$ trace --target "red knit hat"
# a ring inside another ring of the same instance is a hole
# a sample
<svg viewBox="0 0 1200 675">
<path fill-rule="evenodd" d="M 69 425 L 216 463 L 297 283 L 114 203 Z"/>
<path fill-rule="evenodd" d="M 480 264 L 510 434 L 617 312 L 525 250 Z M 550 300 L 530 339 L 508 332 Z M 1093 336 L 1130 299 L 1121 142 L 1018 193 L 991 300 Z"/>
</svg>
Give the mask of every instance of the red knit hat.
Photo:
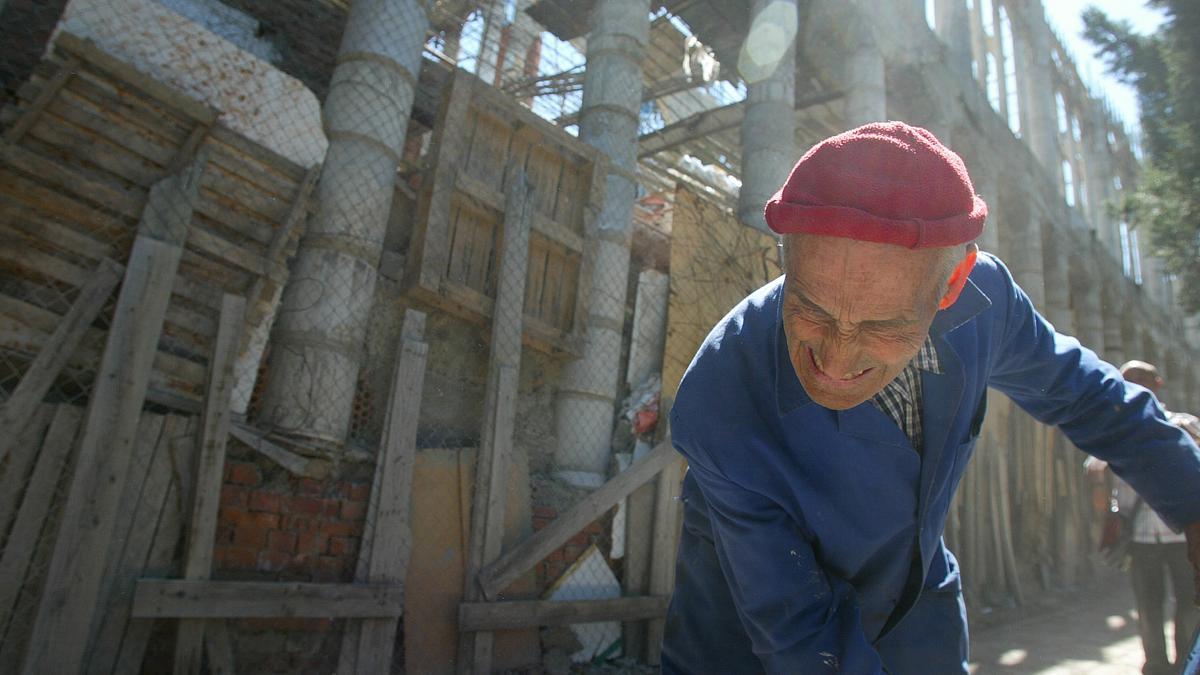
<svg viewBox="0 0 1200 675">
<path fill-rule="evenodd" d="M 832 137 L 814 146 L 797 162 L 783 186 L 765 206 L 765 221 L 777 234 L 806 233 L 891 244 L 911 248 L 948 247 L 973 240 L 981 234 L 987 213 L 986 203 L 976 195 L 962 159 L 927 130 L 899 122 L 872 123 Z"/>
</svg>

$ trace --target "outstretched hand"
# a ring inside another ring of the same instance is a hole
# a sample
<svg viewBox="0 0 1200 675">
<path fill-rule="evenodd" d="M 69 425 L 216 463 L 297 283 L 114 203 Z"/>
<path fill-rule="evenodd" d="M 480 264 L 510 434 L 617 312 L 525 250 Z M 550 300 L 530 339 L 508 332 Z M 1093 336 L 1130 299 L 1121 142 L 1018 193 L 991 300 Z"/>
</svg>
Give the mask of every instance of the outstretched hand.
<svg viewBox="0 0 1200 675">
<path fill-rule="evenodd" d="M 1193 568 L 1194 598 L 1194 604 L 1200 608 L 1200 520 L 1193 523 L 1185 528 L 1185 533 L 1188 551 L 1188 558 Z"/>
</svg>

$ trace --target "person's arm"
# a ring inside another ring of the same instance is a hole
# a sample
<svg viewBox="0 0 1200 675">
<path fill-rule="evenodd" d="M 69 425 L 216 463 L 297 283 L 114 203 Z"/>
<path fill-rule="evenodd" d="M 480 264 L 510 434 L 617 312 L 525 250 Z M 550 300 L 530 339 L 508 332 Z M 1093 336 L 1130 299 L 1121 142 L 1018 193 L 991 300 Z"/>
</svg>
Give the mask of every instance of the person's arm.
<svg viewBox="0 0 1200 675">
<path fill-rule="evenodd" d="M 1125 480 L 1170 526 L 1178 530 L 1200 520 L 1200 450 L 1181 430 L 1169 423 L 1153 395 L 1142 387 L 1125 382 L 1116 369 L 1079 344 L 1074 338 L 1056 333 L 1047 321 L 1037 314 L 1025 293 L 1015 283 L 1001 265 L 1003 288 L 992 299 L 1004 316 L 995 350 L 989 384 L 1008 395 L 1019 406 L 1041 422 L 1058 426 L 1076 446 L 1085 452 L 1107 462 L 1116 475 Z"/>
<path fill-rule="evenodd" d="M 879 656 L 867 640 L 860 623 L 856 593 L 848 583 L 825 572 L 797 523 L 778 505 L 762 495 L 735 484 L 692 459 L 688 470 L 696 481 L 708 508 L 715 550 L 741 622 L 767 673 L 831 673 L 880 674 L 884 672 Z M 676 591 L 705 593 L 705 589 L 680 589 Z"/>
</svg>

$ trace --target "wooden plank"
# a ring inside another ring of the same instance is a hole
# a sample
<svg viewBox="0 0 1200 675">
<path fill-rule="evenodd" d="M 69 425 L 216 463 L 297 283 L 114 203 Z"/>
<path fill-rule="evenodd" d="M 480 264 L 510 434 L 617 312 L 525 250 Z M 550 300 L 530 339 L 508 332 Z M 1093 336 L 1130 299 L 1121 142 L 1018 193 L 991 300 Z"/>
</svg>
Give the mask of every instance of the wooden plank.
<svg viewBox="0 0 1200 675">
<path fill-rule="evenodd" d="M 183 532 L 186 504 L 190 503 L 190 489 L 198 445 L 195 440 L 196 417 L 182 417 L 170 416 L 167 420 L 169 435 L 163 462 L 156 462 L 152 468 L 151 481 L 157 476 L 164 476 L 168 485 L 160 507 L 153 512 L 159 515 L 143 568 L 145 577 L 164 577 L 174 572 L 176 555 Z M 121 607 L 124 616 L 130 617 L 121 642 L 116 664 L 111 671 L 102 670 L 96 675 L 105 675 L 109 672 L 125 675 L 137 675 L 142 672 L 143 658 L 152 634 L 154 619 L 132 619 L 132 599 L 137 580 L 133 577 L 124 596 L 125 601 Z M 161 456 L 156 453 L 156 461 Z"/>
<path fill-rule="evenodd" d="M 227 442 L 231 426 L 230 399 L 234 382 L 233 367 L 244 324 L 245 298 L 228 294 L 223 297 L 217 337 L 209 363 L 209 374 L 199 437 L 200 453 L 196 469 L 190 522 L 183 568 L 184 579 L 207 579 L 211 573 L 213 550 Z M 178 673 L 199 673 L 201 669 L 204 628 L 204 622 L 184 620 L 180 623 L 176 643 L 174 671 Z"/>
<path fill-rule="evenodd" d="M 290 198 L 277 196 L 264 192 L 255 185 L 215 164 L 212 169 L 206 173 L 202 188 L 227 197 L 242 209 L 268 222 L 275 223 L 284 222 L 292 202 Z"/>
<path fill-rule="evenodd" d="M 23 145 L 41 155 L 66 157 L 72 164 L 96 169 L 110 174 L 145 189 L 165 175 L 163 168 L 125 148 L 97 135 L 58 118 L 49 111 L 30 132 Z"/>
<path fill-rule="evenodd" d="M 133 600 L 133 617 L 138 618 L 174 618 L 195 619 L 296 617 L 301 618 L 377 618 L 400 617 L 403 605 L 403 590 L 401 586 L 385 584 L 329 584 L 282 582 L 247 582 L 194 580 L 140 579 L 137 584 Z"/>
<path fill-rule="evenodd" d="M 306 457 L 292 452 L 267 440 L 265 434 L 242 424 L 235 424 L 230 427 L 230 434 L 239 441 L 267 457 L 294 475 L 308 478 L 321 479 L 328 477 L 332 469 L 332 463 L 328 460 L 320 458 Z"/>
<path fill-rule="evenodd" d="M 610 621 L 624 621 L 656 618 L 664 616 L 670 600 L 670 595 L 657 596 L 629 597 L 597 600 L 553 601 L 514 601 L 461 604 L 459 608 L 459 629 L 465 632 L 488 631 Z"/>
<path fill-rule="evenodd" d="M 84 81 L 77 81 L 76 85 L 63 90 L 48 109 L 50 113 L 116 145 L 132 152 L 158 167 L 166 167 L 176 153 L 179 142 L 171 128 L 165 128 L 161 117 L 138 121 L 130 119 L 125 105 L 115 100 L 104 99 L 102 94 Z M 147 123 L 155 124 L 152 128 L 145 128 Z"/>
<path fill-rule="evenodd" d="M 0 230 L 5 236 L 18 240 L 21 246 L 27 247 L 36 243 L 53 242 L 54 246 L 71 254 L 90 261 L 97 262 L 104 258 L 124 258 L 123 254 L 118 254 L 118 248 L 107 240 L 98 239 L 84 228 L 76 226 L 14 202 L 0 203 Z"/>
<path fill-rule="evenodd" d="M 404 321 L 400 351 L 393 379 L 383 441 L 377 466 L 378 500 L 374 499 L 372 542 L 369 549 L 366 581 L 373 584 L 398 585 L 403 592 L 411 549 L 411 492 L 416 453 L 417 432 L 428 347 L 424 340 L 424 314 L 407 309 Z M 381 673 L 390 671 L 398 620 L 394 617 L 363 621 L 356 653 L 352 655 L 356 672 Z M 348 672 L 342 669 L 350 663 L 339 663 L 339 672 Z"/>
<path fill-rule="evenodd" d="M 206 624 L 206 650 L 209 675 L 231 675 L 235 672 L 232 645 L 226 620 L 208 620 Z"/>
<path fill-rule="evenodd" d="M 81 343 L 89 327 L 95 320 L 121 276 L 123 268 L 112 260 L 104 259 L 81 290 L 75 301 L 25 372 L 16 388 L 0 408 L 0 427 L 6 430 L 0 440 L 0 462 L 7 456 L 26 422 L 31 419 L 34 411 L 44 398 L 70 357 Z"/>
<path fill-rule="evenodd" d="M 301 180 L 310 167 L 303 166 L 259 143 L 219 124 L 212 129 L 211 139 L 224 145 L 230 152 L 231 156 L 238 155 L 243 158 L 252 159 L 255 164 L 262 164 L 274 173 L 280 175 L 290 183 L 294 184 Z"/>
<path fill-rule="evenodd" d="M 25 133 L 29 131 L 37 120 L 39 116 L 57 95 L 78 66 L 77 62 L 73 60 L 68 60 L 39 93 L 36 98 L 20 117 L 5 133 L 4 137 L 7 142 L 14 143 L 18 142 Z"/>
<path fill-rule="evenodd" d="M 55 406 L 54 416 L 41 448 L 33 474 L 29 478 L 19 512 L 9 534 L 0 562 L 0 579 L 6 580 L 0 587 L 0 627 L 7 625 L 18 596 L 25 584 L 26 573 L 55 494 L 55 488 L 71 453 L 83 413 L 81 408 L 66 404 Z"/>
<path fill-rule="evenodd" d="M 605 513 L 635 489 L 653 478 L 673 459 L 677 456 L 669 441 L 664 441 L 627 469 L 611 479 L 567 512 L 484 568 L 479 574 L 478 583 L 487 599 L 494 599 L 521 575 L 564 544 L 573 536 Z"/>
<path fill-rule="evenodd" d="M 284 200 L 291 201 L 296 191 L 297 182 L 304 180 L 305 174 L 315 170 L 319 171 L 320 164 L 315 165 L 307 170 L 297 172 L 293 169 L 282 169 L 273 161 L 277 156 L 269 150 L 264 148 L 259 151 L 258 155 L 251 155 L 224 141 L 232 133 L 223 127 L 218 126 L 212 130 L 205 143 L 211 151 L 210 161 L 220 166 L 228 172 L 253 185 L 263 193 Z"/>
<path fill-rule="evenodd" d="M 179 148 L 165 168 L 167 173 L 176 173 L 181 170 L 194 159 L 195 154 L 210 132 L 211 124 L 197 124 L 191 131 L 183 144 Z M 216 171 L 210 171 L 206 175 L 210 177 Z"/>
<path fill-rule="evenodd" d="M 14 443 L 7 464 L 3 465 L 3 472 L 0 476 L 0 542 L 4 542 L 11 520 L 16 513 L 28 481 L 29 472 L 33 469 L 44 434 L 53 414 L 53 406 L 41 405 L 34 412 L 30 421 L 17 436 L 18 440 Z"/>
<path fill-rule="evenodd" d="M 171 481 L 169 446 L 171 438 L 182 431 L 181 418 L 144 413 L 139 424 L 137 445 L 130 463 L 131 468 L 118 513 L 122 515 L 110 547 L 103 589 L 99 596 L 104 618 L 95 627 L 86 672 L 96 675 L 112 672 L 129 619 L 129 601 L 137 579 L 141 577 L 147 556 Z"/>
<path fill-rule="evenodd" d="M 122 185 L 108 177 L 85 171 L 79 167 L 65 165 L 58 161 L 43 157 L 20 146 L 0 142 L 0 161 L 39 179 L 56 188 L 85 202 L 105 207 L 127 217 L 136 218 L 141 214 L 145 201 L 143 191 L 138 188 Z"/>
<path fill-rule="evenodd" d="M 669 596 L 673 591 L 677 544 L 679 540 L 682 517 L 680 496 L 683 477 L 686 470 L 686 462 L 680 456 L 665 467 L 659 476 L 654 511 L 654 523 L 649 582 L 649 593 L 658 596 Z M 647 661 L 653 665 L 659 665 L 664 626 L 664 614 L 659 614 L 650 621 L 647 627 Z"/>
<path fill-rule="evenodd" d="M 74 57 L 88 69 L 93 70 L 120 81 L 199 123 L 211 126 L 216 122 L 218 115 L 216 110 L 190 97 L 173 87 L 140 72 L 130 65 L 110 55 L 90 41 L 65 31 L 59 33 L 55 41 L 56 49 Z"/>
<path fill-rule="evenodd" d="M 531 228 L 535 202 L 535 194 L 519 164 L 511 164 L 507 175 L 505 212 L 496 297 L 492 320 L 488 382 L 485 394 L 484 416 L 467 561 L 467 572 L 464 596 L 469 602 L 482 599 L 481 589 L 473 583 L 478 571 L 500 554 L 504 527 L 510 459 L 512 451 L 522 342 L 523 310 Z M 489 673 L 491 669 L 493 635 L 486 633 L 464 634 L 460 644 L 459 672 Z"/>
<path fill-rule="evenodd" d="M 165 179 L 153 188 L 127 267 L 92 394 L 75 471 L 25 659 L 21 671 L 27 673 L 59 672 L 72 673 L 81 669 L 93 619 L 117 503 L 123 491 L 140 413 L 146 394 L 151 367 L 171 290 L 171 281 L 178 266 L 203 163 L 199 161 L 181 176 Z"/>
<path fill-rule="evenodd" d="M 77 223 L 81 229 L 95 233 L 95 238 L 107 241 L 131 239 L 134 219 L 127 220 L 67 195 L 51 189 L 14 171 L 0 168 L 0 192 L 15 203 L 23 204 L 35 211 L 67 223 Z"/>
</svg>

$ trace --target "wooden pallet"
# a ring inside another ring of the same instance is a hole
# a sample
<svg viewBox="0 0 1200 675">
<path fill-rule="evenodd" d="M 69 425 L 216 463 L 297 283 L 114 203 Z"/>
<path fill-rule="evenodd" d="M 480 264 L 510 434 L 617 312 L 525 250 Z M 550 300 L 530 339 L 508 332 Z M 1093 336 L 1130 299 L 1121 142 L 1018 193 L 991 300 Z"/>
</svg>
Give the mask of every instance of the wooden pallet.
<svg viewBox="0 0 1200 675">
<path fill-rule="evenodd" d="M 222 127 L 214 110 L 105 53 L 91 43 L 64 32 L 56 39 L 54 52 L 20 89 L 17 104 L 3 112 L 7 126 L 0 141 L 0 347 L 12 363 L 27 361 L 60 321 L 68 301 L 103 257 L 125 264 L 152 185 L 166 176 L 176 174 L 202 152 L 207 160 L 151 378 L 151 401 L 191 412 L 198 411 L 222 293 L 250 296 L 245 349 L 251 333 L 269 328 L 287 272 L 286 263 L 303 229 L 316 173 Z M 70 376 L 83 388 L 92 376 L 105 333 L 103 318 L 68 365 Z"/>
</svg>

